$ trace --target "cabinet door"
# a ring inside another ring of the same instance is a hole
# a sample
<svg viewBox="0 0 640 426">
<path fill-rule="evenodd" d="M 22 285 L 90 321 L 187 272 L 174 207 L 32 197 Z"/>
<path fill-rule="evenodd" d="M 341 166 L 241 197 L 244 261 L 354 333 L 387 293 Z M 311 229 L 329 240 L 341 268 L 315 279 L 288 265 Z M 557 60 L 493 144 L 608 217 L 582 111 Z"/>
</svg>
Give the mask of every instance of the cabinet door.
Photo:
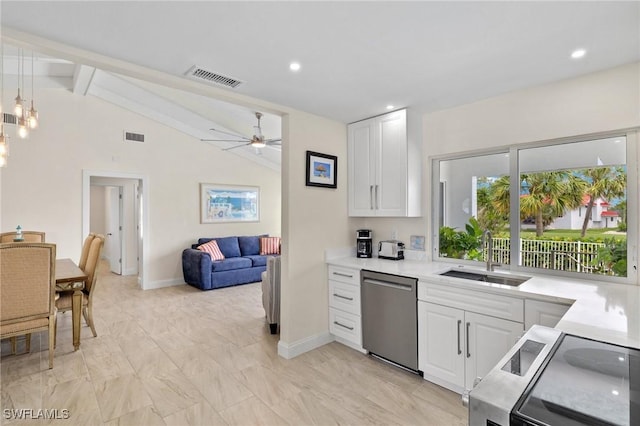
<svg viewBox="0 0 640 426">
<path fill-rule="evenodd" d="M 401 110 L 379 117 L 377 122 L 376 133 L 376 180 L 374 188 L 374 203 L 377 210 L 375 215 L 382 216 L 407 216 L 407 125 L 406 110 Z"/>
<path fill-rule="evenodd" d="M 418 301 L 418 368 L 425 374 L 425 378 L 434 377 L 442 380 L 461 388 L 464 386 L 464 378 L 465 364 L 463 334 L 464 311 L 430 303 Z"/>
<path fill-rule="evenodd" d="M 569 308 L 570 306 L 561 304 L 527 299 L 525 302 L 525 329 L 529 329 L 532 325 L 536 324 L 554 328 Z"/>
<path fill-rule="evenodd" d="M 466 360 L 465 383 L 466 389 L 472 389 L 475 378 L 485 376 L 514 345 L 522 334 L 524 330 L 522 323 L 510 321 L 465 311 L 465 355 Z"/>
<path fill-rule="evenodd" d="M 348 172 L 349 176 L 348 187 L 349 216 L 371 216 L 375 215 L 374 195 L 375 185 L 375 172 L 374 168 L 375 164 L 375 123 L 373 118 L 349 125 L 348 130 Z"/>
</svg>

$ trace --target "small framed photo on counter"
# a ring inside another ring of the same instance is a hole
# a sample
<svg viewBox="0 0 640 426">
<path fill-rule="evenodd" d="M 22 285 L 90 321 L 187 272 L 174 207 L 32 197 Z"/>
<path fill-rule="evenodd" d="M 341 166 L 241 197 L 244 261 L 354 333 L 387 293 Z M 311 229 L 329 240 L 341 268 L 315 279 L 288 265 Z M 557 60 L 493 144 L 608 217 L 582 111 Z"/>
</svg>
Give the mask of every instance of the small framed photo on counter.
<svg viewBox="0 0 640 426">
<path fill-rule="evenodd" d="M 424 251 L 425 249 L 425 236 L 411 235 L 410 238 L 410 249 L 413 250 Z"/>
</svg>

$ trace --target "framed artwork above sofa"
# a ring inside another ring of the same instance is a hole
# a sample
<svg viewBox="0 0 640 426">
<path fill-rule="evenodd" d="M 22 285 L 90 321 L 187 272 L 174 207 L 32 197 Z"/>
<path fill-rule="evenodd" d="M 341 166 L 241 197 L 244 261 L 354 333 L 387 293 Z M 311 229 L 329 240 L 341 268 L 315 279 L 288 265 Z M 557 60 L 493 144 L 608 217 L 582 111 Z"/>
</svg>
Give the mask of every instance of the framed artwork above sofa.
<svg viewBox="0 0 640 426">
<path fill-rule="evenodd" d="M 236 186 L 207 183 L 200 183 L 200 197 L 201 223 L 255 222 L 260 222 L 259 207 L 259 187 L 247 186 Z"/>
</svg>

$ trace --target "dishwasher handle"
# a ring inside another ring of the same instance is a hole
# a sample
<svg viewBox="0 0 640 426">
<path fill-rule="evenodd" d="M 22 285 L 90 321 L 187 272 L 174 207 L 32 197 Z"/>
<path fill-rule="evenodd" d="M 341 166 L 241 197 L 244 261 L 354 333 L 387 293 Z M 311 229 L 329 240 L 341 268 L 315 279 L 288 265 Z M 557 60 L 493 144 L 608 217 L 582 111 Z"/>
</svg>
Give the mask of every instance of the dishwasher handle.
<svg viewBox="0 0 640 426">
<path fill-rule="evenodd" d="M 364 284 L 368 284 L 382 286 L 405 291 L 413 291 L 414 287 L 415 286 L 406 284 L 396 283 L 385 281 L 377 280 L 369 278 L 366 278 L 362 280 Z"/>
</svg>

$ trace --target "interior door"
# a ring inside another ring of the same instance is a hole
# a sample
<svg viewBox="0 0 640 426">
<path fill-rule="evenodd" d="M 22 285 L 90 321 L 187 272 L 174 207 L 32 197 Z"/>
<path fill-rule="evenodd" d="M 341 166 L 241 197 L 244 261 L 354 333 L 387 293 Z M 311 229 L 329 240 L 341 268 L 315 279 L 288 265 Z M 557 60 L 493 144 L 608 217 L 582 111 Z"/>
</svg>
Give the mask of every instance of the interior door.
<svg viewBox="0 0 640 426">
<path fill-rule="evenodd" d="M 106 187 L 106 207 L 107 211 L 106 218 L 106 239 L 105 243 L 111 272 L 122 275 L 122 226 L 123 204 L 122 195 L 123 191 L 122 187 Z"/>
</svg>

